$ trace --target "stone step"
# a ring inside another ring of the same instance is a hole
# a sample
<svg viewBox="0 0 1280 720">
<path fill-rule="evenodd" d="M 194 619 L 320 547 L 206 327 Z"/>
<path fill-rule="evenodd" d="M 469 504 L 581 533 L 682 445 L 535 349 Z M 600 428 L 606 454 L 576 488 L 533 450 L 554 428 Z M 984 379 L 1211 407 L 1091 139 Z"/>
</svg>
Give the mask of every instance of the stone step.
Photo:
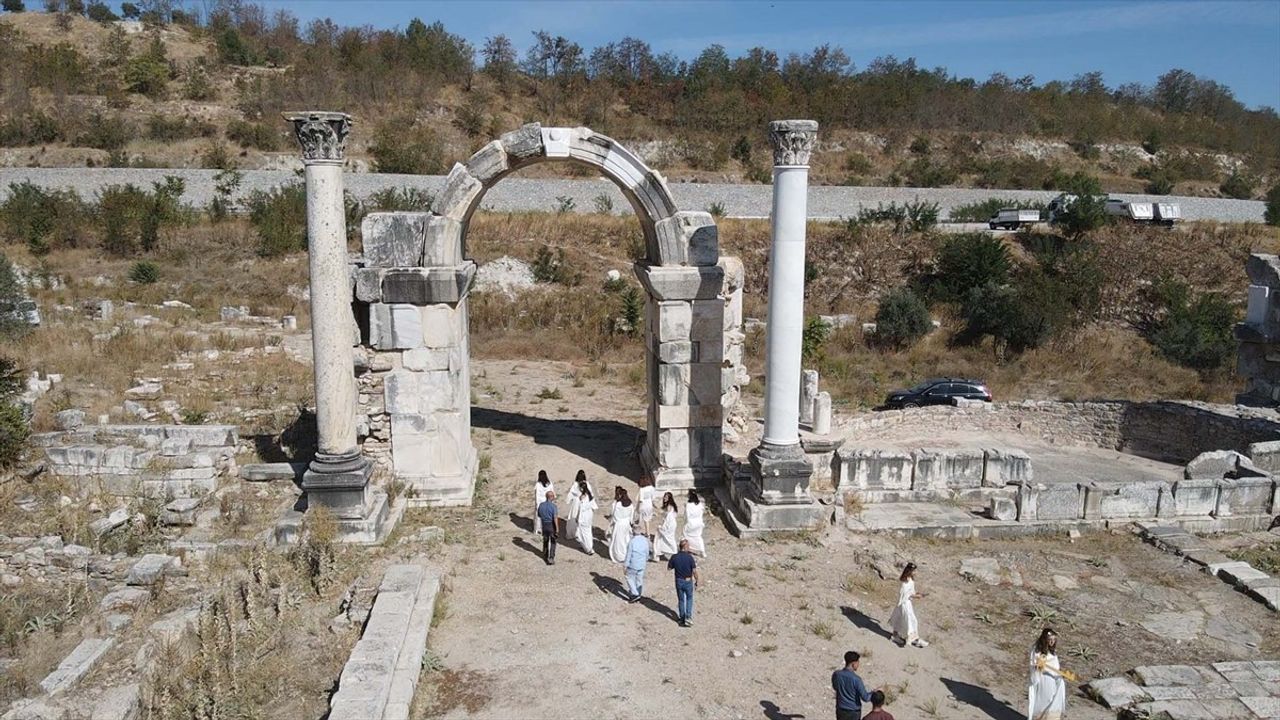
<svg viewBox="0 0 1280 720">
<path fill-rule="evenodd" d="M 40 682 L 40 687 L 50 695 L 55 695 L 69 689 L 88 673 L 101 657 L 114 646 L 115 640 L 111 638 L 91 638 L 83 641 L 61 662 L 57 668 Z"/>
</svg>

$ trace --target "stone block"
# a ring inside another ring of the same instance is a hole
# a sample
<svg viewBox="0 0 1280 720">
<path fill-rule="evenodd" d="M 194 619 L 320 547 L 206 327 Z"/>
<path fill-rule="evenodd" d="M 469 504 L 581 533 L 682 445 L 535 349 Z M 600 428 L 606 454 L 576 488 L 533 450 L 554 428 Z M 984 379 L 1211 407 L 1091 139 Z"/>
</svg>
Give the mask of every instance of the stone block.
<svg viewBox="0 0 1280 720">
<path fill-rule="evenodd" d="M 1094 680 L 1086 684 L 1086 692 L 1106 708 L 1117 710 L 1137 702 L 1146 702 L 1151 700 L 1150 696 L 1140 687 L 1135 684 L 1127 677 L 1113 677 Z"/>
<path fill-rule="evenodd" d="M 354 297 L 357 301 L 369 303 L 383 302 L 382 285 L 385 268 L 377 267 L 365 267 L 363 268 L 355 268 L 353 272 L 354 280 Z"/>
<path fill-rule="evenodd" d="M 1259 718 L 1275 718 L 1280 717 L 1280 697 L 1260 697 L 1250 696 L 1248 697 L 1241 697 L 1240 700 L 1245 706 Z"/>
<path fill-rule="evenodd" d="M 372 212 L 365 215 L 361 225 L 363 253 L 366 268 L 415 267 L 422 263 L 426 224 L 429 212 Z"/>
<path fill-rule="evenodd" d="M 1219 479 L 1184 479 L 1172 483 L 1172 514 L 1177 517 L 1198 516 L 1207 516 L 1213 513 L 1218 505 Z"/>
<path fill-rule="evenodd" d="M 914 462 L 911 453 L 888 449 L 850 449 L 839 450 L 835 455 L 837 486 L 839 490 L 910 490 L 913 482 Z"/>
<path fill-rule="evenodd" d="M 449 267 L 459 265 L 464 261 L 462 243 L 462 223 L 455 219 L 433 215 L 428 220 L 426 225 L 423 258 L 421 264 L 428 267 Z"/>
<path fill-rule="evenodd" d="M 945 449 L 922 448 L 912 453 L 915 464 L 914 476 L 912 490 L 927 492 L 939 492 L 954 489 L 981 487 L 986 460 L 984 452 L 979 450 Z"/>
<path fill-rule="evenodd" d="M 1275 489 L 1274 481 L 1269 477 L 1242 477 L 1232 480 L 1225 480 L 1219 483 L 1219 493 L 1217 515 L 1270 515 L 1272 511 Z"/>
<path fill-rule="evenodd" d="M 245 481 L 257 482 L 279 480 L 293 480 L 301 478 L 305 463 L 298 463 L 279 462 L 273 463 L 246 464 L 239 467 L 239 477 Z"/>
<path fill-rule="evenodd" d="M 807 369 L 802 370 L 799 400 L 799 422 L 804 425 L 811 425 L 813 421 L 813 403 L 818 393 L 819 375 L 817 370 Z"/>
<path fill-rule="evenodd" d="M 656 300 L 709 300 L 719 297 L 723 291 L 724 284 L 724 270 L 718 266 L 683 267 L 636 264 L 633 269 L 645 291 Z"/>
<path fill-rule="evenodd" d="M 685 364 L 694 362 L 698 359 L 695 350 L 697 344 L 690 341 L 672 341 L 658 343 L 656 356 L 663 364 Z"/>
<path fill-rule="evenodd" d="M 40 688 L 50 695 L 56 695 L 73 687 L 115 644 L 115 640 L 111 638 L 90 638 L 82 641 L 69 655 L 64 658 L 57 668 L 40 682 Z"/>
<path fill-rule="evenodd" d="M 985 450 L 985 465 L 982 483 L 984 487 L 1004 487 L 1011 484 L 1019 485 L 1032 482 L 1034 478 L 1032 464 L 1029 454 L 1022 450 L 1011 448 L 989 448 Z"/>
<path fill-rule="evenodd" d="M 170 526 L 191 526 L 195 524 L 197 511 L 201 502 L 200 498 L 179 498 L 167 503 L 160 516 L 161 523 Z"/>
<path fill-rule="evenodd" d="M 1162 488 L 1166 487 L 1164 483 L 1156 482 L 1107 482 L 1095 481 L 1084 486 L 1085 496 L 1085 517 L 1092 519 L 1148 518 L 1157 516 Z"/>
<path fill-rule="evenodd" d="M 516 130 L 505 133 L 499 137 L 499 141 L 509 159 L 522 160 L 542 156 L 544 152 L 541 126 L 537 123 L 529 123 Z M 517 163 L 511 163 L 513 167 Z"/>
<path fill-rule="evenodd" d="M 1207 680 L 1198 668 L 1186 665 L 1161 665 L 1159 666 L 1142 666 L 1134 668 L 1131 673 L 1138 683 L 1147 688 L 1161 686 L 1186 687 L 1203 685 Z"/>
<path fill-rule="evenodd" d="M 691 311 L 691 321 L 690 336 L 693 341 L 722 343 L 724 335 L 723 324 L 724 301 L 720 299 L 694 300 L 689 303 Z"/>
<path fill-rule="evenodd" d="M 103 691 L 94 704 L 89 720 L 136 720 L 141 717 L 142 709 L 142 698 L 140 685 L 135 682 L 122 685 L 114 686 Z"/>
<path fill-rule="evenodd" d="M 675 428 L 673 429 L 662 429 L 657 432 L 658 439 L 655 450 L 655 459 L 660 467 L 686 467 L 691 465 L 691 436 L 688 428 Z"/>
<path fill-rule="evenodd" d="M 371 303 L 369 307 L 370 317 L 370 339 L 375 348 L 381 350 L 402 350 L 423 346 L 423 315 L 419 307 L 408 304 Z"/>
<path fill-rule="evenodd" d="M 1228 450 L 1216 450 L 1202 453 L 1198 455 L 1187 464 L 1184 470 L 1184 477 L 1188 479 L 1219 479 L 1227 477 L 1237 477 L 1242 471 L 1251 474 L 1258 474 L 1250 470 L 1254 470 L 1249 458 L 1237 452 Z"/>
<path fill-rule="evenodd" d="M 1082 491 L 1076 483 L 1055 483 L 1046 485 L 1040 485 L 1036 494 L 1036 520 L 1075 520 L 1083 517 Z"/>
<path fill-rule="evenodd" d="M 504 148 L 502 140 L 494 140 L 484 146 L 470 157 L 465 164 L 468 173 L 486 186 L 495 182 L 509 170 L 506 150 Z"/>
<path fill-rule="evenodd" d="M 77 429 L 84 425 L 85 411 L 78 409 L 68 409 L 56 413 L 54 419 L 55 425 L 59 430 L 68 431 Z"/>
<path fill-rule="evenodd" d="M 826 435 L 830 434 L 832 425 L 832 399 L 830 393 L 824 391 L 818 393 L 814 400 L 813 407 L 813 418 L 812 431 L 818 435 Z"/>
<path fill-rule="evenodd" d="M 1249 444 L 1247 453 L 1254 467 L 1264 472 L 1275 474 L 1280 472 L 1280 441 L 1266 441 Z"/>
<path fill-rule="evenodd" d="M 1013 521 L 1017 519 L 1017 507 L 1014 498 L 998 496 L 994 496 L 989 499 L 988 513 L 988 517 L 994 520 L 1007 521 Z"/>
<path fill-rule="evenodd" d="M 155 584 L 164 573 L 178 566 L 178 558 L 168 555 L 150 553 L 145 555 L 132 566 L 127 575 L 126 580 L 127 584 L 134 586 L 150 586 Z"/>
<path fill-rule="evenodd" d="M 705 212 L 682 211 L 655 223 L 654 229 L 658 245 L 657 258 L 661 266 L 715 266 L 719 260 L 718 231 L 712 216 Z"/>
<path fill-rule="evenodd" d="M 651 312 L 655 313 L 654 322 L 655 335 L 658 342 L 681 341 L 689 341 L 693 322 L 692 309 L 689 302 L 681 301 L 661 301 L 649 303 Z"/>
<path fill-rule="evenodd" d="M 445 186 L 433 205 L 434 214 L 464 223 L 469 219 L 473 204 L 482 193 L 484 188 L 480 181 L 471 176 L 464 165 L 455 163 L 445 180 Z"/>
<path fill-rule="evenodd" d="M 719 427 L 723 419 L 723 408 L 718 404 L 712 405 L 657 405 L 657 421 L 659 429 L 699 427 Z"/>
<path fill-rule="evenodd" d="M 438 424 L 434 416 L 419 414 L 391 414 L 391 444 L 393 465 L 402 472 L 425 473 L 431 470 L 431 445 L 436 439 Z"/>
<path fill-rule="evenodd" d="M 389 269 L 383 272 L 380 300 L 386 303 L 406 303 L 415 305 L 456 304 L 466 296 L 476 271 L 476 263 L 468 261 L 461 265 L 453 267 L 430 267 Z"/>
<path fill-rule="evenodd" d="M 164 457 L 176 457 L 190 453 L 192 446 L 191 438 L 175 437 L 170 437 L 163 440 L 160 446 L 160 455 Z"/>
<path fill-rule="evenodd" d="M 447 370 L 454 368 L 457 364 L 453 358 L 459 352 L 457 348 L 428 348 L 424 347 L 405 351 L 402 356 L 402 364 L 404 369 L 414 371 L 424 371 Z"/>
<path fill-rule="evenodd" d="M 1217 573 L 1218 577 L 1229 584 L 1246 589 L 1248 581 L 1266 580 L 1269 576 L 1265 573 L 1258 570 L 1247 564 L 1230 565 L 1219 568 Z"/>
</svg>

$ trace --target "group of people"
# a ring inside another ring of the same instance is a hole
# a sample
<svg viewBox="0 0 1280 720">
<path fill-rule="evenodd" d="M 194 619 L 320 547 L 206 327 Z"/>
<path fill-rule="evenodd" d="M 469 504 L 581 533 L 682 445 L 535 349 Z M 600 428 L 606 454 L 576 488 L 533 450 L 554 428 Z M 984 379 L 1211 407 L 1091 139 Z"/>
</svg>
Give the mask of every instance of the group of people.
<svg viewBox="0 0 1280 720">
<path fill-rule="evenodd" d="M 644 572 L 649 562 L 666 558 L 674 575 L 678 604 L 677 620 L 681 626 L 688 627 L 692 624 L 694 591 L 699 583 L 695 554 L 706 558 L 706 548 L 703 536 L 705 506 L 695 490 L 690 490 L 687 495 L 683 533 L 677 542 L 680 509 L 673 494 L 667 491 L 662 498 L 663 521 L 654 529 L 656 491 L 651 480 L 641 479 L 637 500 L 633 501 L 625 488 L 616 485 L 608 516 L 610 521 L 607 537 L 608 553 L 611 560 L 624 565 L 629 603 L 639 602 L 643 595 Z M 568 506 L 564 517 L 565 535 L 573 538 L 584 553 L 594 554 L 594 516 L 599 507 L 595 494 L 583 470 L 579 470 L 568 493 Z M 554 486 L 544 469 L 539 473 L 534 485 L 534 533 L 542 535 L 544 563 L 554 565 L 559 533 L 559 513 Z"/>
</svg>

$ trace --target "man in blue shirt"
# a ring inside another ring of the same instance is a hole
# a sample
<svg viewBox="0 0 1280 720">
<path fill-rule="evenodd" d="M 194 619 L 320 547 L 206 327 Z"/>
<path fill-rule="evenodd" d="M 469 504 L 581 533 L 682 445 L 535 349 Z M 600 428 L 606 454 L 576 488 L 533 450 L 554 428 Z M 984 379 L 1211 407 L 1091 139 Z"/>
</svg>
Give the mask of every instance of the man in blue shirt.
<svg viewBox="0 0 1280 720">
<path fill-rule="evenodd" d="M 630 595 L 628 602 L 633 603 L 638 602 L 641 598 L 643 591 L 644 572 L 649 558 L 650 548 L 648 538 L 642 533 L 635 533 L 628 546 L 625 564 L 625 573 Z"/>
<path fill-rule="evenodd" d="M 669 559 L 668 568 L 674 571 L 676 590 L 678 602 L 678 621 L 680 626 L 689 628 L 692 624 L 694 590 L 699 582 L 699 577 L 694 556 L 689 552 L 689 544 L 687 540 L 680 540 L 679 551 Z"/>
<path fill-rule="evenodd" d="M 862 703 L 870 701 L 871 697 L 862 680 L 856 672 L 859 666 L 860 654 L 855 651 L 849 651 L 844 654 L 845 667 L 832 673 L 832 686 L 836 696 L 836 720 L 860 720 L 862 716 Z"/>
<path fill-rule="evenodd" d="M 537 513 L 540 521 L 543 538 L 543 548 L 544 562 L 549 565 L 554 565 L 557 541 L 557 508 L 555 504 L 555 491 L 548 491 L 545 500 L 537 507 Z"/>
</svg>

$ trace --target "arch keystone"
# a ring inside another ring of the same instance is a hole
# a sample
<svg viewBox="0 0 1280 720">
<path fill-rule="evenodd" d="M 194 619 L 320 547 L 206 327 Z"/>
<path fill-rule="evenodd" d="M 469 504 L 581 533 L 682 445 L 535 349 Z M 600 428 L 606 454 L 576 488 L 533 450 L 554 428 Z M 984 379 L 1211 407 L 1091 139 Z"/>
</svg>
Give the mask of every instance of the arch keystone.
<svg viewBox="0 0 1280 720">
<path fill-rule="evenodd" d="M 540 123 L 529 123 L 513 131 L 507 132 L 500 136 L 500 141 L 508 157 L 517 160 L 527 160 L 545 155 L 542 130 Z"/>
<path fill-rule="evenodd" d="M 433 210 L 436 214 L 465 223 L 471 213 L 473 203 L 483 190 L 483 184 L 469 173 L 466 167 L 460 163 L 455 163 L 446 179 L 445 187 L 434 203 Z"/>
<path fill-rule="evenodd" d="M 715 266 L 719 260 L 718 243 L 718 230 L 713 218 L 709 213 L 700 211 L 680 211 L 667 218 L 655 222 L 656 248 L 651 248 L 651 256 L 655 256 L 661 266 Z"/>
</svg>

